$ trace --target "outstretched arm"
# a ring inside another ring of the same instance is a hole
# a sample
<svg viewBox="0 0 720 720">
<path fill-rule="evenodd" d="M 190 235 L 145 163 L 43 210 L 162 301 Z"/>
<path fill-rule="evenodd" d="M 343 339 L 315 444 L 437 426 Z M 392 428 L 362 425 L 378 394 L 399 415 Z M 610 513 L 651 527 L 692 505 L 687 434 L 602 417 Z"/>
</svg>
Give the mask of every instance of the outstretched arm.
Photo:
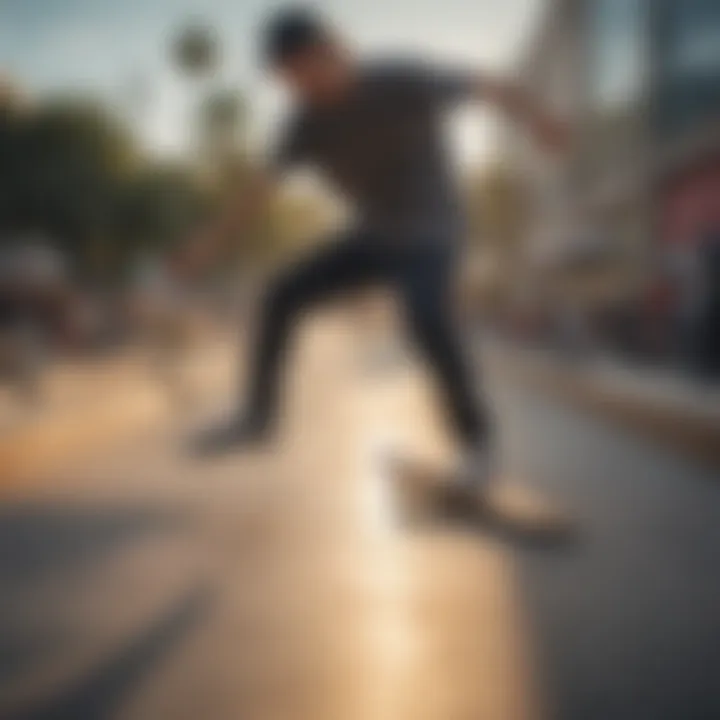
<svg viewBox="0 0 720 720">
<path fill-rule="evenodd" d="M 563 149 L 569 141 L 569 130 L 568 125 L 539 104 L 526 89 L 514 82 L 489 76 L 479 75 L 475 81 L 474 95 L 479 99 L 491 103 L 504 115 L 510 119 L 525 125 L 539 143 L 551 151 L 558 151 Z"/>
</svg>

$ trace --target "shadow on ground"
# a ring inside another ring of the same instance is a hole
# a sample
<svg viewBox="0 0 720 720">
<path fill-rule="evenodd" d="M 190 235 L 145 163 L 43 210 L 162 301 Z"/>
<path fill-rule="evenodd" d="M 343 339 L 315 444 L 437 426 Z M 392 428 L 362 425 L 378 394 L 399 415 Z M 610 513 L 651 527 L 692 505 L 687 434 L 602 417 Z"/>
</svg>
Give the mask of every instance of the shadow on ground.
<svg viewBox="0 0 720 720">
<path fill-rule="evenodd" d="M 187 527 L 187 518 L 181 513 L 142 508 L 71 507 L 61 504 L 20 504 L 4 506 L 0 511 L 0 686 L 0 695 L 5 695 L 22 676 L 45 663 L 61 657 L 66 650 L 73 647 L 77 639 L 72 628 L 54 618 L 57 603 L 66 601 L 91 570 L 103 568 L 113 554 L 133 543 L 184 531 Z M 82 714 L 47 715 L 41 717 L 96 717 Z M 149 655 L 146 648 L 137 655 Z M 82 615 L 81 604 L 76 611 Z"/>
<path fill-rule="evenodd" d="M 110 717 L 126 698 L 177 645 L 205 616 L 210 605 L 211 594 L 205 588 L 192 591 L 159 616 L 141 633 L 126 643 L 111 656 L 102 661 L 74 685 L 65 689 L 55 697 L 46 698 L 35 705 L 13 713 L 12 720 L 100 720 Z"/>
<path fill-rule="evenodd" d="M 185 522 L 181 514 L 144 509 L 69 508 L 61 505 L 19 505 L 0 508 L 0 584 L 4 587 L 41 581 L 45 575 L 76 570 L 101 560 L 104 555 L 115 550 L 121 545 L 147 535 L 178 530 Z"/>
</svg>

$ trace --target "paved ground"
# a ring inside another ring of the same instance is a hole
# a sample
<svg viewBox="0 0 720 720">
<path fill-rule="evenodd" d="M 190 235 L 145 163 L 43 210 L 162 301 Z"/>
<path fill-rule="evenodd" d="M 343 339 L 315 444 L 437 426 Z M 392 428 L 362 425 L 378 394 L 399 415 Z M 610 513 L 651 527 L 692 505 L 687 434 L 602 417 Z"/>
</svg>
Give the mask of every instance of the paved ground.
<svg viewBox="0 0 720 720">
<path fill-rule="evenodd" d="M 716 571 L 720 540 L 720 486 L 712 473 L 577 412 L 560 408 L 500 378 L 489 378 L 503 427 L 505 478 L 517 477 L 566 506 L 582 521 L 579 541 L 556 549 L 473 529 L 440 525 L 408 528 L 399 523 L 393 486 L 381 460 L 388 445 L 439 458 L 447 453 L 420 382 L 405 369 L 375 368 L 331 317 L 310 330 L 303 343 L 284 434 L 274 451 L 201 463 L 182 454 L 179 440 L 188 425 L 183 421 L 133 441 L 115 453 L 5 494 L 0 525 L 0 718 L 280 720 L 288 719 L 457 720 L 528 718 L 689 720 L 720 717 L 720 576 Z"/>
</svg>

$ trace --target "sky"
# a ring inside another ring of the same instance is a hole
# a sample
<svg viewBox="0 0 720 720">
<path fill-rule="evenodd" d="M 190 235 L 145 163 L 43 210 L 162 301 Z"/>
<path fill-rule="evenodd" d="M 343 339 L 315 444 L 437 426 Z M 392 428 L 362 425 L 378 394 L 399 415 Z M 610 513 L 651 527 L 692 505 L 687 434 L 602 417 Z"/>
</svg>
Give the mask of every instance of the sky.
<svg viewBox="0 0 720 720">
<path fill-rule="evenodd" d="M 241 90 L 251 102 L 253 130 L 261 145 L 270 139 L 282 108 L 282 96 L 259 72 L 256 61 L 256 32 L 264 17 L 282 4 L 265 0 L 0 0 L 0 72 L 6 72 L 31 93 L 75 91 L 97 93 L 118 106 L 134 123 L 148 148 L 161 154 L 181 152 L 188 142 L 188 112 L 197 89 L 175 71 L 167 54 L 172 36 L 188 21 L 197 18 L 216 26 L 223 48 L 222 73 L 216 84 Z M 441 61 L 495 69 L 509 67 L 521 51 L 536 20 L 542 0 L 322 0 L 312 5 L 324 10 L 338 27 L 364 54 L 424 54 Z M 482 158 L 491 152 L 492 136 L 487 119 L 466 116 L 459 119 L 452 132 L 458 154 L 467 160 Z"/>
</svg>

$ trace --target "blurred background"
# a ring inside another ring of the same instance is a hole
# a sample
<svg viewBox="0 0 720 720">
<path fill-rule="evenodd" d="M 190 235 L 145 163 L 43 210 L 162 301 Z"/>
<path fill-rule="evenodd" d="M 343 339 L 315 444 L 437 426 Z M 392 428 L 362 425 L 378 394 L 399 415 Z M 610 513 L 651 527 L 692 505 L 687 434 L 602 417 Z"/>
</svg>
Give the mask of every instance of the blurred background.
<svg viewBox="0 0 720 720">
<path fill-rule="evenodd" d="M 275 4 L 262 0 L 0 0 L 0 655 L 0 718 L 346 718 L 720 718 L 720 585 L 715 564 L 720 539 L 720 4 L 715 0 L 365 0 L 329 0 L 318 4 L 364 55 L 405 53 L 510 74 L 572 125 L 572 143 L 560 156 L 543 154 L 522 131 L 474 107 L 451 119 L 448 130 L 471 221 L 459 298 L 466 330 L 502 427 L 503 466 L 538 498 L 576 518 L 586 541 L 557 556 L 475 528 L 409 534 L 393 520 L 392 480 L 373 465 L 377 448 L 395 444 L 442 456 L 441 432 L 383 298 L 365 299 L 324 312 L 303 335 L 283 440 L 270 452 L 202 464 L 183 453 L 183 434 L 233 403 L 255 296 L 265 276 L 342 221 L 345 209 L 314 177 L 298 177 L 281 190 L 215 270 L 190 287 L 177 284 L 168 270 L 171 257 L 229 198 L 252 184 L 282 120 L 285 100 L 258 68 L 256 33 Z"/>
</svg>

